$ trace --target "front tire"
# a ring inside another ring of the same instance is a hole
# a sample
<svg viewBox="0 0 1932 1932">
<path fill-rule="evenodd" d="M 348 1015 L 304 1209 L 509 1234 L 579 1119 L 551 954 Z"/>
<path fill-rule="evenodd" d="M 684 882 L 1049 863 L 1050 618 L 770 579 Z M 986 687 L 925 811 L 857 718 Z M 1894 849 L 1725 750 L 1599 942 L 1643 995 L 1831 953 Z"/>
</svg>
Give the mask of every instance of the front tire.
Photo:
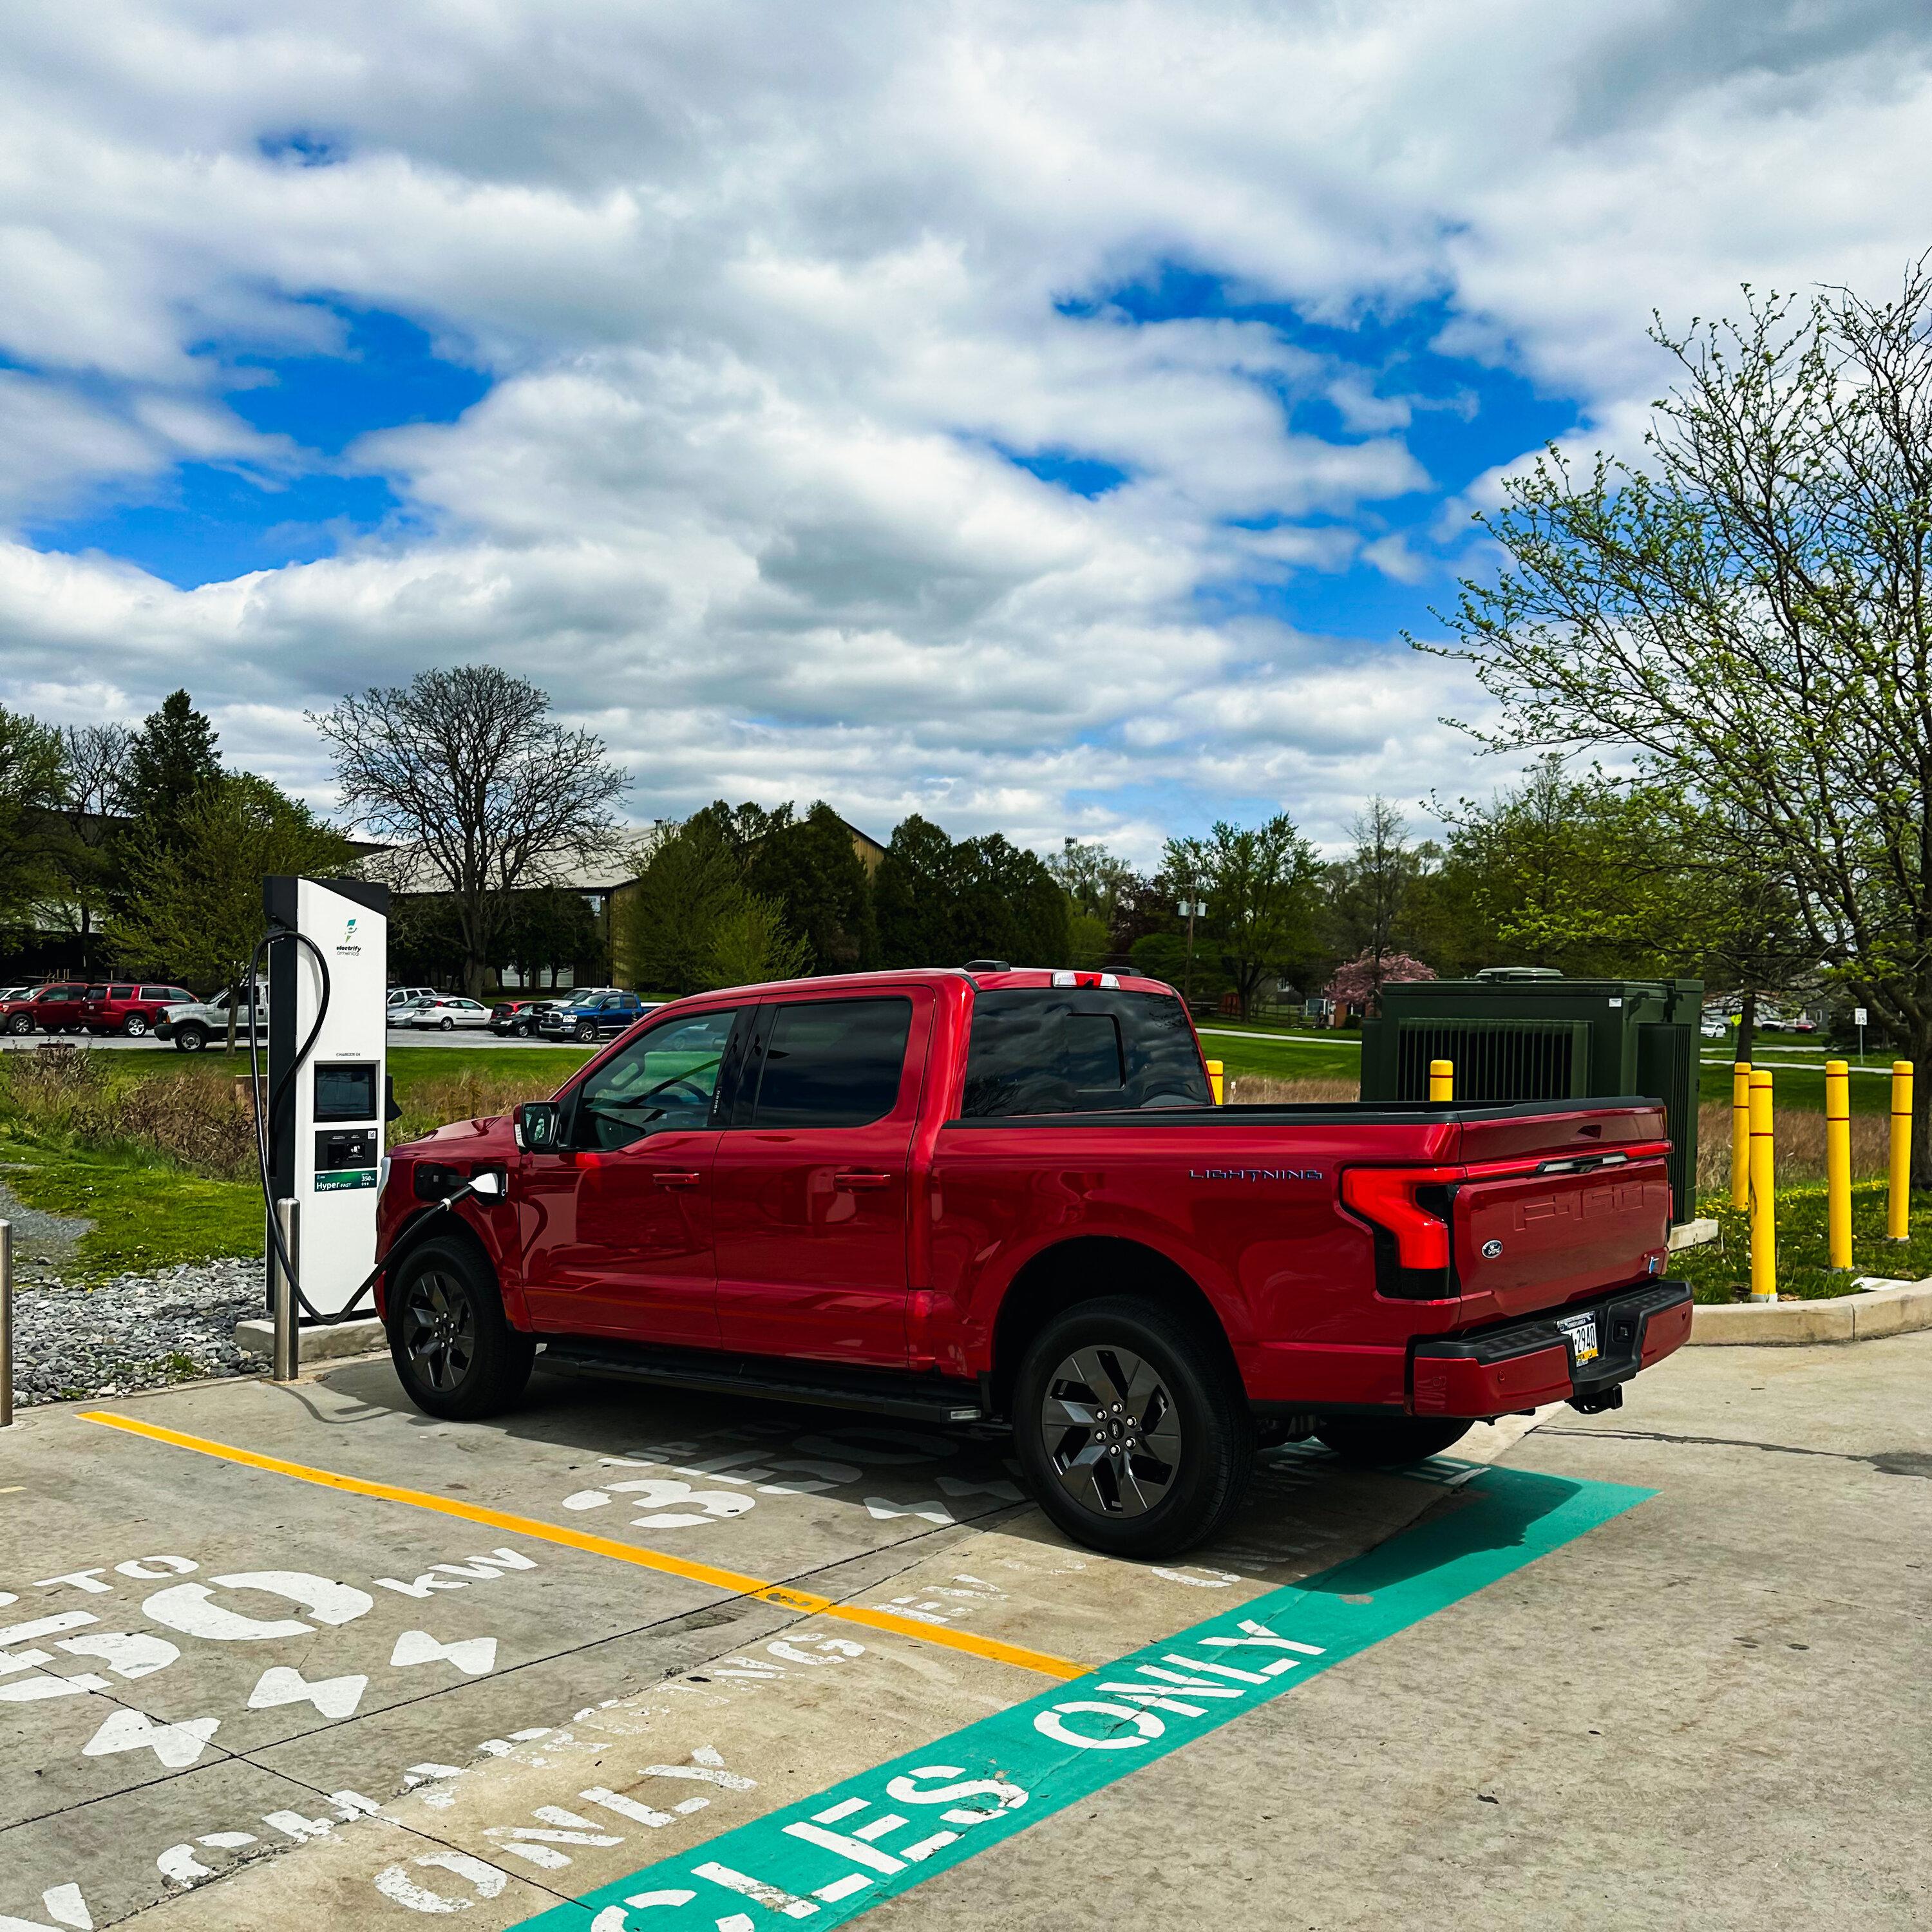
<svg viewBox="0 0 1932 1932">
<path fill-rule="evenodd" d="M 488 1264 L 466 1240 L 440 1237 L 424 1242 L 406 1258 L 388 1297 L 388 1327 L 392 1360 L 406 1394 L 422 1412 L 446 1420 L 479 1420 L 503 1412 L 519 1399 L 531 1373 L 535 1352 L 532 1341 L 511 1327 L 504 1312 L 499 1287 Z"/>
<path fill-rule="evenodd" d="M 206 1033 L 197 1025 L 189 1024 L 177 1027 L 173 1031 L 173 1042 L 177 1051 L 186 1053 L 194 1053 L 203 1051 L 207 1043 Z"/>
<path fill-rule="evenodd" d="M 1470 1420 L 1420 1418 L 1402 1416 L 1336 1416 L 1324 1418 L 1315 1432 L 1318 1440 L 1344 1460 L 1364 1467 L 1388 1468 L 1424 1461 L 1454 1445 L 1473 1425 Z"/>
<path fill-rule="evenodd" d="M 1240 1504 L 1256 1450 L 1254 1420 L 1238 1374 L 1220 1340 L 1154 1301 L 1121 1295 L 1077 1304 L 1050 1322 L 1027 1348 L 1016 1378 L 1012 1406 L 1019 1459 L 1039 1505 L 1061 1531 L 1087 1546 L 1113 1556 L 1170 1556 L 1212 1539 Z"/>
<path fill-rule="evenodd" d="M 574 1036 L 578 1042 L 586 1044 L 593 1043 L 596 1037 L 596 1029 L 590 1022 L 579 1022 L 574 1030 Z"/>
</svg>

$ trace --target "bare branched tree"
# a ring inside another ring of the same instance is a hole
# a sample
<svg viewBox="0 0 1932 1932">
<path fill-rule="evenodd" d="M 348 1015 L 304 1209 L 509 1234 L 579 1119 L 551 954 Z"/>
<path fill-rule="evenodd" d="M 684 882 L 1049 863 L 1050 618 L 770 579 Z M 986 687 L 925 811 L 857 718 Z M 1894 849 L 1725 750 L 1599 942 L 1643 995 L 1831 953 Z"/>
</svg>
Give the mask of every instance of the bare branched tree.
<svg viewBox="0 0 1932 1932">
<path fill-rule="evenodd" d="M 551 721 L 548 695 L 532 683 L 488 665 L 421 672 L 406 688 L 371 688 L 310 719 L 334 749 L 343 808 L 355 823 L 403 847 L 396 884 L 450 893 L 462 936 L 467 990 L 479 993 L 509 914 L 506 895 L 519 889 L 561 883 L 572 871 L 608 853 L 614 832 L 612 807 L 628 782 L 596 734 Z"/>
</svg>

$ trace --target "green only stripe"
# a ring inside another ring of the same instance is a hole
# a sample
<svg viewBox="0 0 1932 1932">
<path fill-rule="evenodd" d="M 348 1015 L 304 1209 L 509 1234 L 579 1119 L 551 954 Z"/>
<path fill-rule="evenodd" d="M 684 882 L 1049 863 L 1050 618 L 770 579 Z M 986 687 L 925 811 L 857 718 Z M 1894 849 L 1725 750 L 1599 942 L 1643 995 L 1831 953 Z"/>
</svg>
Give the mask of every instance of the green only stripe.
<svg viewBox="0 0 1932 1932">
<path fill-rule="evenodd" d="M 750 1932 L 788 1920 L 823 1929 L 841 1924 L 1384 1640 L 1478 1592 L 1636 1504 L 1654 1491 L 1490 1468 L 1470 1478 L 1444 1513 L 1333 1570 L 1250 1601 L 1074 1680 L 524 1922 L 527 1932 Z"/>
</svg>

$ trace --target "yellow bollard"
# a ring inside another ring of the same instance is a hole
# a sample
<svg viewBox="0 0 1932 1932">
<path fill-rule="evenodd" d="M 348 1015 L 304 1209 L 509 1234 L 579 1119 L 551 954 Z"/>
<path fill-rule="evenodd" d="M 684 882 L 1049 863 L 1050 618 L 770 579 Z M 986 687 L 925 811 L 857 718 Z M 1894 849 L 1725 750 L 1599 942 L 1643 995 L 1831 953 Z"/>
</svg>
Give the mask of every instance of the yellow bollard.
<svg viewBox="0 0 1932 1932">
<path fill-rule="evenodd" d="M 1888 1239 L 1903 1243 L 1909 1238 L 1909 1198 L 1912 1121 L 1913 1107 L 1913 1066 L 1910 1060 L 1894 1060 L 1892 1069 L 1889 1154 Z"/>
<path fill-rule="evenodd" d="M 1207 1060 L 1205 1064 L 1210 1081 L 1214 1102 L 1216 1106 L 1224 1104 L 1225 1097 L 1224 1061 L 1217 1059 Z"/>
<path fill-rule="evenodd" d="M 1826 1064 L 1826 1140 L 1829 1266 L 1834 1270 L 1849 1271 L 1852 1264 L 1849 1087 L 1849 1064 L 1844 1060 L 1829 1060 Z"/>
<path fill-rule="evenodd" d="M 1770 1070 L 1754 1069 L 1750 1076 L 1750 1275 L 1749 1298 L 1752 1302 L 1776 1301 L 1776 1241 L 1774 1166 L 1774 1122 L 1772 1076 Z"/>
<path fill-rule="evenodd" d="M 1736 1061 L 1733 1068 L 1732 1137 L 1732 1205 L 1736 1210 L 1745 1211 L 1749 1206 L 1749 1094 L 1751 1069 L 1750 1063 Z"/>
<path fill-rule="evenodd" d="M 1448 1059 L 1431 1060 L 1429 1069 L 1430 1100 L 1432 1102 L 1453 1102 L 1454 1097 L 1454 1064 Z"/>
</svg>

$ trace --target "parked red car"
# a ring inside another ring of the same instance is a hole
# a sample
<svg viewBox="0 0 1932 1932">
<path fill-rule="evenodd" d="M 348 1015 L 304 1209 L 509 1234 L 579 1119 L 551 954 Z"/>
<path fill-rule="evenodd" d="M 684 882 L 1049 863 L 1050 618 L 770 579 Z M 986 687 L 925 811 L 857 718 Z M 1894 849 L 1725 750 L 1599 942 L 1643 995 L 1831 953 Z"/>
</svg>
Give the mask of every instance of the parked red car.
<svg viewBox="0 0 1932 1932">
<path fill-rule="evenodd" d="M 194 1004 L 195 995 L 180 986 L 150 982 L 123 982 L 89 987 L 81 1021 L 86 1031 L 101 1035 L 119 1034 L 133 1039 L 152 1034 L 167 1007 Z"/>
<path fill-rule="evenodd" d="M 25 998 L 0 1005 L 0 1028 L 18 1036 L 39 1030 L 52 1034 L 80 1028 L 88 987 L 82 982 L 50 982 L 35 988 Z"/>
<path fill-rule="evenodd" d="M 1257 1442 L 1314 1438 L 1366 1463 L 1408 1462 L 1448 1448 L 1477 1420 L 1564 1400 L 1590 1412 L 1621 1405 L 1622 1384 L 1680 1345 L 1690 1326 L 1688 1286 L 1664 1278 L 1671 1205 L 1662 1103 L 1640 1099 L 1522 1105 L 1214 1106 L 1199 1044 L 1181 1001 L 1159 982 L 1100 974 L 1000 970 L 859 974 L 704 994 L 661 1008 L 598 1056 L 551 1101 L 452 1126 L 394 1152 L 379 1205 L 379 1253 L 397 1253 L 380 1303 L 404 1386 L 428 1414 L 466 1418 L 499 1412 L 522 1391 L 533 1359 L 648 1383 L 817 1402 L 941 1424 L 1005 1418 L 1040 1505 L 1069 1534 L 1103 1550 L 1169 1553 L 1210 1538 L 1240 1502 Z M 501 1198 L 469 1196 L 397 1249 L 415 1221 L 483 1172 L 500 1176 Z"/>
</svg>

